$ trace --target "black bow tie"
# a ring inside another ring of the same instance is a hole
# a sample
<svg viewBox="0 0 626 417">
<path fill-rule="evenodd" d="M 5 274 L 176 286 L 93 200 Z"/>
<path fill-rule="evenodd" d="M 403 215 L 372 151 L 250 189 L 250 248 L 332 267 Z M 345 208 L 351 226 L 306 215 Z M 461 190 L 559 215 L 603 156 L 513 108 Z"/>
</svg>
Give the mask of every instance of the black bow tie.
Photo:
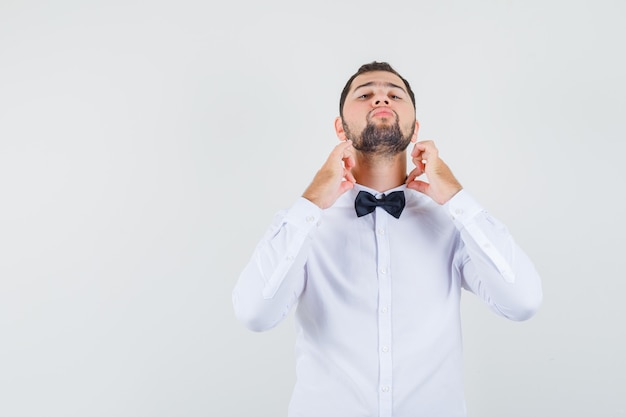
<svg viewBox="0 0 626 417">
<path fill-rule="evenodd" d="M 381 207 L 394 217 L 399 218 L 405 206 L 405 196 L 403 191 L 398 191 L 392 192 L 387 195 L 384 195 L 378 199 L 370 193 L 365 191 L 359 191 L 355 201 L 355 208 L 357 216 L 360 217 L 368 214 L 374 211 L 377 206 Z"/>
</svg>

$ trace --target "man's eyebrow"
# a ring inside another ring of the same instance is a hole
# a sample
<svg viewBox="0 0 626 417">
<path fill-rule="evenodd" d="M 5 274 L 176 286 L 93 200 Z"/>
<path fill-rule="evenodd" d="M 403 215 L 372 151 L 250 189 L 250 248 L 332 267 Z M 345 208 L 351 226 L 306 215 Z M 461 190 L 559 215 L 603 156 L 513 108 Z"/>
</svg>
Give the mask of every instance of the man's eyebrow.
<svg viewBox="0 0 626 417">
<path fill-rule="evenodd" d="M 364 84 L 358 86 L 352 91 L 355 91 L 361 88 L 365 87 L 376 86 L 380 86 L 396 88 L 400 89 L 406 93 L 406 90 L 402 87 L 393 83 L 389 82 L 388 82 L 371 81 Z"/>
</svg>

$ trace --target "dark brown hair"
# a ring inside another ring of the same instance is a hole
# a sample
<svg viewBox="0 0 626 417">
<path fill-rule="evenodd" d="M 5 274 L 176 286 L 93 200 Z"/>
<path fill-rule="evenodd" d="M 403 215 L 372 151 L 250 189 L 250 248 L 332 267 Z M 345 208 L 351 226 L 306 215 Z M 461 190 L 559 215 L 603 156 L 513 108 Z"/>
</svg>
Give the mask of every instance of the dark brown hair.
<svg viewBox="0 0 626 417">
<path fill-rule="evenodd" d="M 404 78 L 386 62 L 380 62 L 374 61 L 370 63 L 362 65 L 355 74 L 350 77 L 343 89 L 340 98 L 339 108 L 340 116 L 343 117 L 343 109 L 346 98 L 352 83 L 355 78 L 360 75 L 368 72 L 379 71 L 384 71 L 392 73 L 398 76 L 402 80 L 405 85 L 414 107 L 415 109 L 415 97 L 408 81 Z"/>
</svg>

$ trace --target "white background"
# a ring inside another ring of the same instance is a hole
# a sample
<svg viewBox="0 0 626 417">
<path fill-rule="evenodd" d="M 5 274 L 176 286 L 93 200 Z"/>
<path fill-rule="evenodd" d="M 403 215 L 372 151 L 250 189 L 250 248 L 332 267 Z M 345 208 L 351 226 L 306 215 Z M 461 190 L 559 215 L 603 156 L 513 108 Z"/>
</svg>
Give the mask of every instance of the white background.
<svg viewBox="0 0 626 417">
<path fill-rule="evenodd" d="M 509 0 L 451 1 L 271 1 L 211 2 L 196 0 L 0 1 L 0 416 L 124 416 L 284 416 L 294 380 L 292 317 L 270 333 L 249 333 L 234 319 L 230 295 L 239 273 L 275 211 L 293 204 L 337 141 L 332 128 L 341 88 L 362 63 L 386 59 L 414 86 L 421 139 L 433 139 L 465 188 L 507 225 L 543 276 L 545 299 L 541 311 L 529 322 L 515 323 L 495 316 L 470 294 L 463 301 L 467 397 L 470 417 L 626 416 L 626 318 L 624 258 L 625 213 L 623 165 L 626 109 L 625 7 L 622 1 Z"/>
</svg>

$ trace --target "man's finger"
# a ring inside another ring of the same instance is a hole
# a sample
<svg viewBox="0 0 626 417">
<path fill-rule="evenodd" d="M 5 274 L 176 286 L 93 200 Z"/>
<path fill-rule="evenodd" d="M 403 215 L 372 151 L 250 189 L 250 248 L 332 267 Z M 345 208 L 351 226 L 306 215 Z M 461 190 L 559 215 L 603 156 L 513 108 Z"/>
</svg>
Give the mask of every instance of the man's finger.
<svg viewBox="0 0 626 417">
<path fill-rule="evenodd" d="M 419 156 L 419 154 L 423 152 L 424 151 L 424 147 L 418 143 L 416 143 L 413 148 L 412 152 L 411 153 L 411 157 L 415 158 Z"/>
<path fill-rule="evenodd" d="M 424 172 L 423 168 L 422 168 L 418 166 L 410 172 L 407 178 L 406 184 L 408 185 L 410 183 L 414 181 L 417 177 L 421 176 Z"/>
<path fill-rule="evenodd" d="M 351 154 L 347 154 L 349 155 L 344 156 L 343 160 L 344 166 L 345 168 L 350 170 L 351 169 L 355 166 L 355 160 L 353 155 Z"/>
<path fill-rule="evenodd" d="M 343 156 L 345 155 L 346 149 L 350 148 L 352 145 L 352 141 L 350 140 L 340 142 L 335 148 L 335 151 Z"/>
<path fill-rule="evenodd" d="M 356 181 L 354 177 L 350 171 L 345 171 L 344 173 L 344 177 L 343 177 L 347 182 L 356 183 Z"/>
<path fill-rule="evenodd" d="M 418 180 L 414 180 L 416 181 L 412 181 L 407 184 L 407 188 L 413 189 L 426 195 L 430 195 L 427 193 L 429 192 L 430 184 L 424 181 Z"/>
</svg>

